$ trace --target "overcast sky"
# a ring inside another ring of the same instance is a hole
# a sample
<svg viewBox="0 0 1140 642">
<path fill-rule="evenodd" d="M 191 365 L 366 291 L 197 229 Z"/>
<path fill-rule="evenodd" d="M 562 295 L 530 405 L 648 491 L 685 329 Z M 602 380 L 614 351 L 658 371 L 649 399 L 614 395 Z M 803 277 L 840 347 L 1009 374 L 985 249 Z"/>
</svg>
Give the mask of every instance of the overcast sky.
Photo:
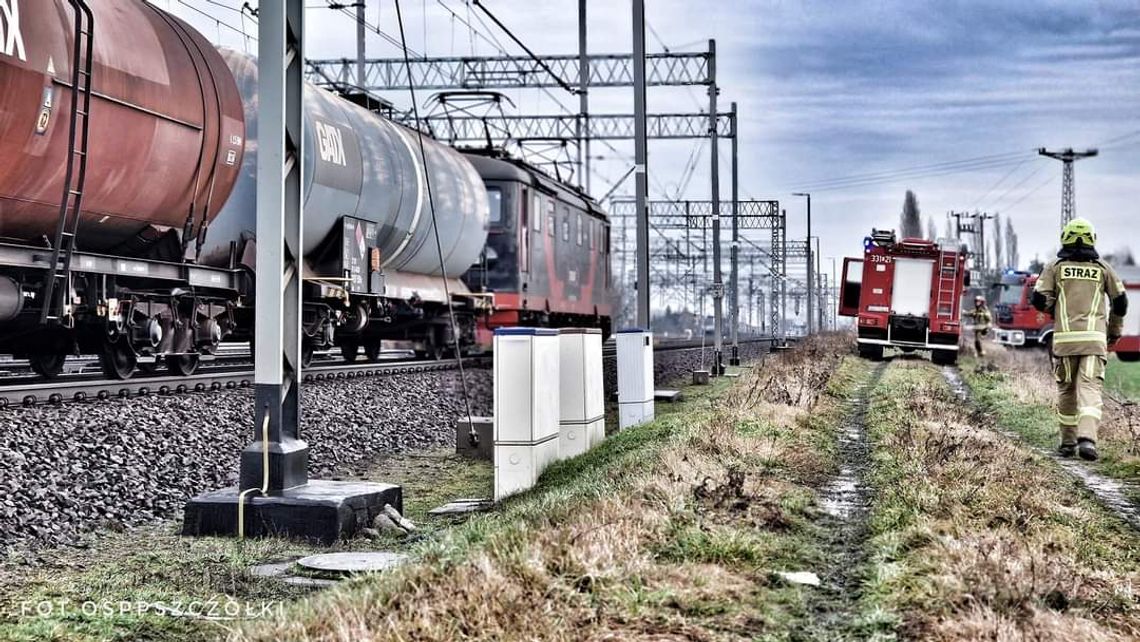
<svg viewBox="0 0 1140 642">
<path fill-rule="evenodd" d="M 744 196 L 780 199 L 794 218 L 791 235 L 803 237 L 802 203 L 791 191 L 813 191 L 813 217 L 826 257 L 857 254 L 870 227 L 896 227 L 906 188 L 916 191 L 924 218 L 933 215 L 942 231 L 947 210 L 984 209 L 1012 217 L 1020 237 L 1023 262 L 1054 249 L 1058 235 L 1061 163 L 1036 157 L 1036 147 L 1101 147 L 1100 157 L 1077 163 L 1077 210 L 1096 224 L 1106 250 L 1135 243 L 1140 199 L 1140 2 L 1059 0 L 970 2 L 951 0 L 790 1 L 772 0 L 647 0 L 650 50 L 701 51 L 710 37 L 717 40 L 722 107 L 738 101 L 741 114 L 741 189 Z M 512 54 L 521 50 L 464 0 L 402 0 L 409 47 L 426 55 L 497 55 L 496 41 Z M 576 53 L 577 0 L 483 0 L 531 49 L 543 53 Z M 687 142 L 656 142 L 650 146 L 653 197 L 678 191 L 690 198 L 709 197 L 708 153 Z M 233 10 L 242 0 L 153 0 L 199 27 L 212 40 L 254 52 L 256 24 Z M 306 13 L 309 57 L 355 56 L 355 21 L 335 11 L 315 8 Z M 630 4 L 623 0 L 593 0 L 589 6 L 590 50 L 598 54 L 630 50 Z M 632 144 L 615 143 L 614 149 L 600 148 L 594 190 L 599 195 L 631 165 Z M 650 111 L 696 111 L 708 103 L 702 88 L 650 90 Z M 521 112 L 557 112 L 556 100 L 576 111 L 577 99 L 566 92 L 511 91 Z M 596 112 L 632 112 L 631 91 L 603 88 L 591 94 Z M 368 0 L 368 21 L 398 39 L 393 0 Z M 368 39 L 369 55 L 395 57 L 400 50 L 374 33 Z M 697 153 L 700 162 L 690 181 L 685 181 L 687 163 Z M 728 195 L 727 161 L 722 162 L 723 194 Z M 229 27 L 208 19 L 187 5 L 223 20 Z M 408 95 L 388 96 L 406 108 Z"/>
</svg>

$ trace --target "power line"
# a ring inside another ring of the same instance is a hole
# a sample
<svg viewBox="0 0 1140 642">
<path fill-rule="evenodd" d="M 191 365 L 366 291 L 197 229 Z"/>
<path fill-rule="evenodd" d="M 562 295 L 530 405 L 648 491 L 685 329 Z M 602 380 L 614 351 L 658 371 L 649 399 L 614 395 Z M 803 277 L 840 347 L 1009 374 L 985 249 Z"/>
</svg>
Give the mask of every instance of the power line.
<svg viewBox="0 0 1140 642">
<path fill-rule="evenodd" d="M 474 6 L 481 10 L 509 37 L 537 64 L 553 78 L 555 79 L 562 88 L 573 95 L 578 95 L 578 90 L 572 87 L 558 75 L 555 72 L 547 63 L 540 58 L 531 50 L 504 24 L 478 0 L 473 0 Z"/>
<path fill-rule="evenodd" d="M 936 163 L 889 170 L 884 170 L 829 179 L 823 179 L 798 185 L 797 189 L 801 191 L 807 191 L 814 188 L 832 184 L 876 179 L 886 177 L 892 177 L 903 174 L 944 169 L 987 162 L 1008 161 L 1024 156 L 1025 152 L 1021 151 L 982 156 L 952 161 L 947 161 Z"/>
<path fill-rule="evenodd" d="M 1023 185 L 1036 175 L 1040 173 L 1047 165 L 1045 164 L 1039 164 L 1036 170 L 1030 173 L 1017 183 L 1006 190 L 999 196 L 991 202 L 991 206 L 986 209 L 996 209 L 997 204 L 1001 202 L 1006 196 Z"/>
<path fill-rule="evenodd" d="M 968 209 L 974 209 L 979 204 L 1006 180 L 1016 172 L 1019 168 L 1032 159 L 1033 158 L 1028 158 L 1020 163 L 1019 163 L 1013 167 L 1007 172 L 974 202 Z"/>
<path fill-rule="evenodd" d="M 911 170 L 891 175 L 885 175 L 878 177 L 825 184 L 801 189 L 805 191 L 816 192 L 833 191 L 882 185 L 909 180 L 916 181 L 936 177 L 975 172 L 1005 167 L 1019 163 L 1017 160 L 995 160 L 922 170 Z"/>
<path fill-rule="evenodd" d="M 257 41 L 257 37 L 249 35 L 244 29 L 236 27 L 190 4 L 184 0 L 176 0 L 182 5 L 200 15 L 214 22 L 220 27 L 225 27 L 236 33 L 241 35 L 245 38 Z M 231 9 L 233 7 L 226 7 Z"/>
<path fill-rule="evenodd" d="M 1056 179 L 1056 175 L 1052 175 L 1047 178 L 1047 180 L 1039 184 L 1016 201 L 1002 210 L 1003 212 L 1007 214 L 1035 193 L 1049 184 L 1050 184 Z"/>
</svg>

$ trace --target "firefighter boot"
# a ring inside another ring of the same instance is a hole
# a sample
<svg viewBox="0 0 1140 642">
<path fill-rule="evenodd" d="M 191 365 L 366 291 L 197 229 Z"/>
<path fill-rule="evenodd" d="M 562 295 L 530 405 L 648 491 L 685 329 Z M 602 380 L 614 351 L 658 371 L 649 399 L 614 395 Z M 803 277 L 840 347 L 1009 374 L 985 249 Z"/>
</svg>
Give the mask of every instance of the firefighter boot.
<svg viewBox="0 0 1140 642">
<path fill-rule="evenodd" d="M 1098 458 L 1098 454 L 1095 446 L 1095 442 L 1089 439 L 1082 438 L 1078 440 L 1077 450 L 1081 459 L 1088 461 L 1096 461 Z"/>
<path fill-rule="evenodd" d="M 1062 443 L 1058 449 L 1058 454 L 1062 457 L 1067 458 L 1071 458 L 1075 456 L 1077 451 L 1077 447 L 1076 444 L 1066 443 Z"/>
</svg>

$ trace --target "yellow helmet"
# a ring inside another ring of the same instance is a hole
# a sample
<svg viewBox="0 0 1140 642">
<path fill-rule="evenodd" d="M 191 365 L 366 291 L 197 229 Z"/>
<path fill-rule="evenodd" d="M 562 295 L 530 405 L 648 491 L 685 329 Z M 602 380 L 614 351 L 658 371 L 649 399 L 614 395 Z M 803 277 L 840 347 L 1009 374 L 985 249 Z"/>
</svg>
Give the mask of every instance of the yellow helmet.
<svg viewBox="0 0 1140 642">
<path fill-rule="evenodd" d="M 1074 218 L 1065 225 L 1061 234 L 1061 245 L 1066 246 L 1080 244 L 1090 248 L 1096 245 L 1096 235 L 1094 227 L 1088 220 L 1081 218 Z"/>
</svg>

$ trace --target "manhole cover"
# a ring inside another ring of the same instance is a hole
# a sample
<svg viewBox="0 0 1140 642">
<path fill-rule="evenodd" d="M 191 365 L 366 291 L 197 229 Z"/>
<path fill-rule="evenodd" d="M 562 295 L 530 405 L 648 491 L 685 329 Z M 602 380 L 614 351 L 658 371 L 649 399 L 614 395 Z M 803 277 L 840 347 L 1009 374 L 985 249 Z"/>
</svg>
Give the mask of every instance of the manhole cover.
<svg viewBox="0 0 1140 642">
<path fill-rule="evenodd" d="M 310 570 L 331 573 L 347 574 L 382 571 L 400 565 L 407 559 L 407 555 L 388 552 L 341 552 L 343 553 L 320 554 L 307 557 L 298 560 L 297 565 Z"/>
</svg>

